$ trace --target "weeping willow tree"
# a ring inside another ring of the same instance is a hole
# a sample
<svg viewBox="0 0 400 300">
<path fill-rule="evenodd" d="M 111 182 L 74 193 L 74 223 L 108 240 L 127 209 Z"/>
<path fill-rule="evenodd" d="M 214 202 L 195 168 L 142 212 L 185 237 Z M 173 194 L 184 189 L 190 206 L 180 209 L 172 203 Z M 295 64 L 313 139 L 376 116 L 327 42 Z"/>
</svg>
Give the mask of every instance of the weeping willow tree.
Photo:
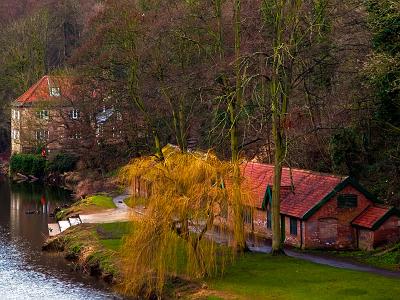
<svg viewBox="0 0 400 300">
<path fill-rule="evenodd" d="M 149 193 L 146 212 L 144 216 L 135 226 L 134 232 L 127 236 L 122 251 L 124 255 L 123 268 L 122 272 L 126 280 L 123 285 L 123 291 L 127 294 L 139 295 L 148 297 L 154 295 L 161 297 L 167 280 L 173 276 L 183 276 L 187 278 L 201 278 L 222 273 L 226 264 L 234 259 L 235 251 L 231 251 L 229 247 L 216 244 L 215 240 L 219 239 L 218 233 L 226 230 L 215 230 L 215 226 L 226 228 L 225 218 L 232 203 L 232 193 L 231 184 L 224 184 L 232 181 L 232 165 L 228 162 L 221 161 L 212 152 L 202 153 L 191 153 L 183 152 L 172 146 L 168 146 L 163 149 L 163 162 L 154 157 L 146 157 L 137 159 L 123 169 L 121 176 L 126 183 L 131 183 L 138 178 L 151 183 L 151 193 Z M 240 199 L 251 199 L 244 192 Z"/>
</svg>

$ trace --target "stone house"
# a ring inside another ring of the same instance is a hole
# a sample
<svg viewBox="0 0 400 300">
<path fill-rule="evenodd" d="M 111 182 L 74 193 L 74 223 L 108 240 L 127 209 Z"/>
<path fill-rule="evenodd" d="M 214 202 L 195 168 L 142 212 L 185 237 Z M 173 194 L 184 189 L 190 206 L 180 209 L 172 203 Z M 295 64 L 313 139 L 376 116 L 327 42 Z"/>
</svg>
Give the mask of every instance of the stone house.
<svg viewBox="0 0 400 300">
<path fill-rule="evenodd" d="M 370 249 L 383 244 L 400 241 L 400 214 L 395 208 L 384 206 L 362 186 L 355 180 L 349 177 L 344 177 L 297 169 L 284 168 L 282 176 L 281 197 L 281 219 L 285 244 L 301 248 Z M 252 203 L 245 210 L 245 225 L 248 231 L 260 236 L 268 238 L 272 237 L 270 205 L 272 198 L 272 188 L 274 169 L 272 165 L 249 162 L 242 165 L 243 180 L 252 193 Z"/>
<path fill-rule="evenodd" d="M 82 108 L 83 103 L 77 97 L 72 78 L 52 76 L 44 76 L 35 84 L 11 104 L 11 150 L 12 154 L 19 153 L 29 153 L 36 152 L 41 149 L 46 149 L 49 154 L 55 153 L 60 150 L 67 151 L 105 136 L 104 132 L 108 129 L 111 133 L 108 135 L 110 142 L 114 142 L 118 140 L 118 132 L 114 132 L 117 127 L 117 121 L 122 121 L 122 117 L 112 108 L 106 108 L 105 106 L 94 113 L 94 117 L 90 119 L 91 121 L 87 124 Z M 109 122 L 112 118 L 115 122 Z"/>
</svg>

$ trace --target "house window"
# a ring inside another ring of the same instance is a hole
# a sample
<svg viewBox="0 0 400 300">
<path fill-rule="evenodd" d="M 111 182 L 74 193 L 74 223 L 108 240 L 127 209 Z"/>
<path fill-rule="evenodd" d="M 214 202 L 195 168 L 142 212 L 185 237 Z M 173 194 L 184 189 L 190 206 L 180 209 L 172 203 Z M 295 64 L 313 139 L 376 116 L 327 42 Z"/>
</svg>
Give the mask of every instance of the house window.
<svg viewBox="0 0 400 300">
<path fill-rule="evenodd" d="M 337 201 L 338 208 L 353 208 L 357 207 L 357 195 L 351 194 L 343 194 L 338 196 Z"/>
<path fill-rule="evenodd" d="M 39 140 L 47 140 L 49 137 L 49 131 L 47 130 L 37 130 L 36 133 L 36 139 Z"/>
<path fill-rule="evenodd" d="M 270 210 L 267 210 L 267 228 L 270 229 L 272 228 L 272 215 Z"/>
<path fill-rule="evenodd" d="M 49 114 L 48 110 L 42 110 L 38 112 L 38 115 L 39 119 L 49 119 Z"/>
<path fill-rule="evenodd" d="M 252 207 L 244 207 L 243 210 L 243 220 L 245 224 L 252 224 L 253 218 L 253 212 L 251 208 Z"/>
<path fill-rule="evenodd" d="M 15 120 L 20 120 L 20 111 L 16 110 L 12 110 L 12 118 Z"/>
<path fill-rule="evenodd" d="M 98 124 L 98 126 L 96 130 L 96 137 L 102 137 L 104 133 L 104 126 L 102 124 Z"/>
<path fill-rule="evenodd" d="M 71 139 L 75 139 L 78 140 L 82 138 L 81 133 L 79 132 L 75 132 L 73 133 L 69 136 Z"/>
<path fill-rule="evenodd" d="M 13 129 L 12 132 L 12 139 L 15 140 L 19 140 L 20 138 L 20 134 L 19 130 Z"/>
<path fill-rule="evenodd" d="M 75 119 L 73 120 L 79 119 L 80 113 L 81 112 L 77 109 L 73 109 L 70 113 L 70 115 L 71 119 Z"/>
<path fill-rule="evenodd" d="M 50 92 L 50 96 L 53 97 L 59 97 L 61 96 L 60 89 L 59 87 L 51 87 Z"/>
<path fill-rule="evenodd" d="M 297 219 L 292 217 L 290 217 L 290 234 L 293 235 L 297 236 Z"/>
</svg>

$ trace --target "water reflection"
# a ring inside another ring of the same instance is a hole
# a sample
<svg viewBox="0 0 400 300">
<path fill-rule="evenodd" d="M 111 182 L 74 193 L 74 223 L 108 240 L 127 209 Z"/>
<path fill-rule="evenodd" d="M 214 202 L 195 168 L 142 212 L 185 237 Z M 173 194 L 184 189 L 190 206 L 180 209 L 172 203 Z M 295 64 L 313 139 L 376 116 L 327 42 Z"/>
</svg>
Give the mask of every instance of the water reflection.
<svg viewBox="0 0 400 300">
<path fill-rule="evenodd" d="M 41 247 L 47 235 L 47 223 L 53 221 L 48 215 L 58 206 L 62 206 L 71 199 L 68 191 L 54 188 L 47 188 L 38 184 L 9 184 L 5 178 L 0 177 L 0 299 L 111 299 L 116 298 L 96 281 L 91 278 L 81 276 L 68 268 L 63 257 L 56 254 L 49 254 L 41 252 Z"/>
</svg>

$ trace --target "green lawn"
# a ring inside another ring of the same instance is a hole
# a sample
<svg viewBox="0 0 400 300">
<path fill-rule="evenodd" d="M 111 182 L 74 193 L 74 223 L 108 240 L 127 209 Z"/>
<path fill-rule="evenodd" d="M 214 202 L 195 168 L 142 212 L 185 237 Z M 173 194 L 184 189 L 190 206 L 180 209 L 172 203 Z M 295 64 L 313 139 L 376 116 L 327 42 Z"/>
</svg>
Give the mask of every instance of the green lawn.
<svg viewBox="0 0 400 300">
<path fill-rule="evenodd" d="M 135 206 L 142 205 L 146 205 L 148 200 L 142 197 L 134 197 L 130 196 L 125 199 L 124 198 L 124 203 L 129 207 L 134 208 Z"/>
<path fill-rule="evenodd" d="M 263 254 L 247 254 L 233 266 L 229 267 L 222 278 L 214 279 L 208 282 L 210 289 L 214 290 L 207 299 L 286 299 L 383 299 L 400 299 L 400 279 L 388 278 L 371 274 L 329 267 L 287 257 L 274 257 Z"/>
<path fill-rule="evenodd" d="M 61 220 L 74 215 L 81 214 L 93 213 L 101 211 L 107 209 L 112 209 L 117 208 L 115 204 L 112 197 L 103 195 L 93 195 L 79 201 L 75 203 L 70 207 L 62 210 L 58 212 L 56 216 L 57 220 Z"/>
<path fill-rule="evenodd" d="M 133 223 L 129 222 L 118 222 L 114 223 L 101 224 L 97 225 L 96 230 L 98 236 L 101 244 L 107 249 L 117 251 L 121 248 L 122 244 L 122 237 L 127 234 L 134 229 Z"/>
<path fill-rule="evenodd" d="M 116 206 L 114 202 L 113 201 L 112 197 L 100 195 L 96 195 L 87 198 L 87 204 L 89 205 L 93 205 L 101 208 L 108 209 L 116 208 Z"/>
</svg>

